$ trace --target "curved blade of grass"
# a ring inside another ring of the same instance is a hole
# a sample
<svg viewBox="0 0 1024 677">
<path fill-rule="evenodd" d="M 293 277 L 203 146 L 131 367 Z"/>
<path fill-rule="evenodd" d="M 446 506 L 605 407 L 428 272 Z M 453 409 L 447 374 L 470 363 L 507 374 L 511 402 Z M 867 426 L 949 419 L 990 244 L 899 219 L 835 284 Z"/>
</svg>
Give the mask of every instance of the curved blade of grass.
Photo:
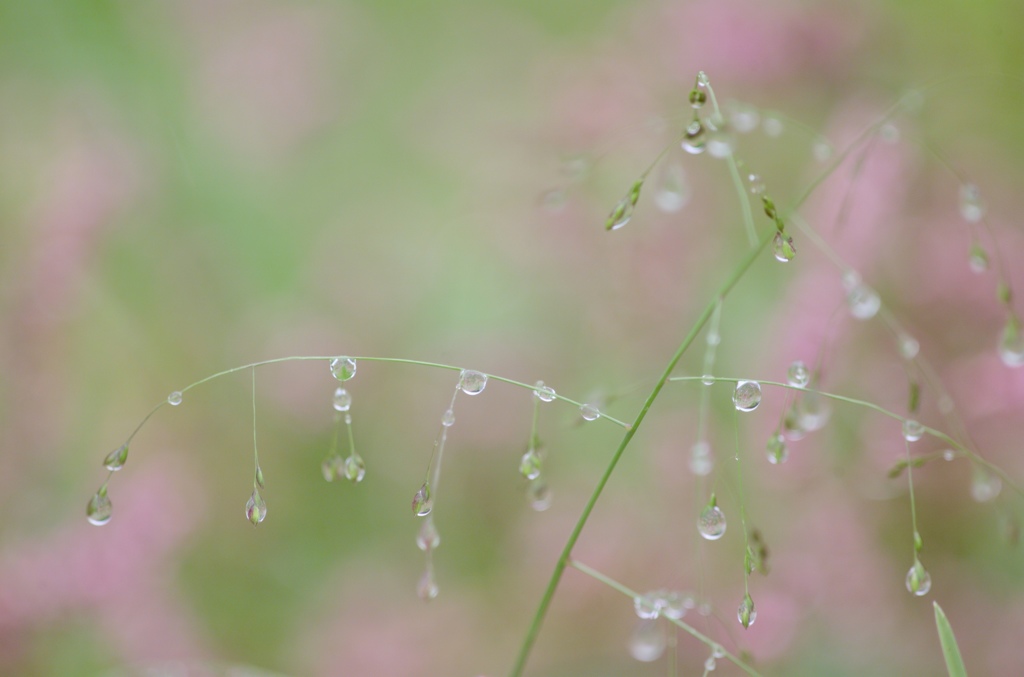
<svg viewBox="0 0 1024 677">
<path fill-rule="evenodd" d="M 950 677 L 967 677 L 967 673 L 952 629 L 944 613 L 937 602 L 933 602 L 938 633 L 948 672 Z"/>
</svg>

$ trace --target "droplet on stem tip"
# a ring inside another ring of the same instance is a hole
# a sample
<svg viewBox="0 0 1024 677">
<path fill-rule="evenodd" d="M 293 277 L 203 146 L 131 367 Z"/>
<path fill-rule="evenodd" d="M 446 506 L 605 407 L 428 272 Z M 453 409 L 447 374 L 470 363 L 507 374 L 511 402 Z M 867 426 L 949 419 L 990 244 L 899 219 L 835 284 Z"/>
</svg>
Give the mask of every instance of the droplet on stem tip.
<svg viewBox="0 0 1024 677">
<path fill-rule="evenodd" d="M 340 356 L 332 359 L 329 364 L 332 375 L 339 381 L 347 381 L 355 376 L 357 368 L 356 360 L 350 357 Z"/>
</svg>

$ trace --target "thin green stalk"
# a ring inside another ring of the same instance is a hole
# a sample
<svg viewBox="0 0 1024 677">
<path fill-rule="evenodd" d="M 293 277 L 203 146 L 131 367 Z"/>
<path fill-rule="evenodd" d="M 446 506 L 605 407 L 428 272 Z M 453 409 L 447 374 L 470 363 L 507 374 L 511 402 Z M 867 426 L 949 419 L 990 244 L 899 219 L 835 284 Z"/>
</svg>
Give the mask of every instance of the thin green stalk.
<svg viewBox="0 0 1024 677">
<path fill-rule="evenodd" d="M 734 153 L 729 153 L 726 159 L 733 185 L 737 193 L 742 211 L 743 221 L 751 248 L 758 244 L 758 239 L 747 191 L 740 175 Z M 709 97 L 716 116 L 719 120 L 723 119 L 713 88 L 708 81 L 707 88 Z"/>
<path fill-rule="evenodd" d="M 710 318 L 720 299 L 724 298 L 743 276 L 771 240 L 770 232 L 748 254 L 720 288 L 712 300 L 705 308 L 670 360 L 632 424 L 628 429 L 590 497 L 566 543 L 556 565 L 510 673 L 512 677 L 522 676 L 525 665 L 564 571 L 570 560 L 571 553 L 596 503 L 623 453 L 630 443 L 678 362 Z"/>
</svg>

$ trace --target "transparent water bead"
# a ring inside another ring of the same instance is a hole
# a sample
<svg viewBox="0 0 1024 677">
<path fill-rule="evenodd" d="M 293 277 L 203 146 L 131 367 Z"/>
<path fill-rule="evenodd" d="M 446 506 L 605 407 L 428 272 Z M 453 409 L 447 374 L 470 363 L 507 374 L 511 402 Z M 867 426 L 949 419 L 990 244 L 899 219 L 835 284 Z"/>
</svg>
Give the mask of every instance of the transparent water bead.
<svg viewBox="0 0 1024 677">
<path fill-rule="evenodd" d="M 455 417 L 454 412 L 452 408 L 448 408 L 443 414 L 442 417 L 441 422 L 444 427 L 450 427 L 454 425 L 455 421 Z"/>
<path fill-rule="evenodd" d="M 737 617 L 741 625 L 746 629 L 755 623 L 757 615 L 756 608 L 752 599 L 747 593 L 738 608 L 737 613 Z"/>
<path fill-rule="evenodd" d="M 638 622 L 631 636 L 629 643 L 630 656 L 641 662 L 652 662 L 658 660 L 664 653 L 667 643 L 667 639 L 660 623 L 654 619 L 643 619 Z"/>
<path fill-rule="evenodd" d="M 800 422 L 800 416 L 797 402 L 794 403 L 785 414 L 782 421 L 782 433 L 789 441 L 798 441 L 804 438 L 808 431 L 804 429 Z"/>
<path fill-rule="evenodd" d="M 913 419 L 904 419 L 902 426 L 902 432 L 905 439 L 909 442 L 919 441 L 924 434 L 924 426 L 919 422 Z"/>
<path fill-rule="evenodd" d="M 182 393 L 179 391 L 174 391 L 167 396 L 167 402 L 172 406 L 177 406 L 181 404 L 183 397 Z"/>
<path fill-rule="evenodd" d="M 246 504 L 245 512 L 247 520 L 255 526 L 261 523 L 265 519 L 267 512 L 267 505 L 257 489 L 254 489 Z"/>
<path fill-rule="evenodd" d="M 846 298 L 851 315 L 855 318 L 862 320 L 870 319 L 876 315 L 880 308 L 881 304 L 880 299 L 876 292 L 868 286 L 862 283 L 859 283 L 848 290 Z"/>
<path fill-rule="evenodd" d="M 948 462 L 953 461 L 956 456 L 956 452 L 951 449 L 947 449 L 943 451 L 943 459 Z"/>
<path fill-rule="evenodd" d="M 767 136 L 772 137 L 780 137 L 784 130 L 784 125 L 781 119 L 774 114 L 765 114 L 762 119 L 762 128 Z"/>
<path fill-rule="evenodd" d="M 107 524 L 110 520 L 112 516 L 112 504 L 107 494 L 106 484 L 94 494 L 87 504 L 86 513 L 87 519 L 92 525 L 101 526 Z"/>
<path fill-rule="evenodd" d="M 817 161 L 822 163 L 826 162 L 831 158 L 833 151 L 831 144 L 826 139 L 817 139 L 812 147 L 812 154 Z"/>
<path fill-rule="evenodd" d="M 712 656 L 717 659 L 723 658 L 725 655 L 725 650 L 721 645 L 715 644 L 712 649 Z"/>
<path fill-rule="evenodd" d="M 684 138 L 681 144 L 682 149 L 688 153 L 696 155 L 704 152 L 706 148 L 707 138 L 707 132 L 705 127 L 698 119 L 694 119 L 687 127 L 684 134 Z"/>
<path fill-rule="evenodd" d="M 599 408 L 590 403 L 581 405 L 580 412 L 584 420 L 589 421 L 596 420 L 600 415 Z"/>
<path fill-rule="evenodd" d="M 628 223 L 632 215 L 634 209 L 634 205 L 628 196 L 618 202 L 609 214 L 606 220 L 605 226 L 606 230 L 618 230 Z"/>
<path fill-rule="evenodd" d="M 1020 323 L 1015 316 L 1011 316 L 1004 328 L 1000 339 L 999 350 L 1000 357 L 1003 363 L 1007 366 L 1013 368 L 1024 366 L 1024 332 L 1021 331 Z"/>
<path fill-rule="evenodd" d="M 756 195 L 760 195 L 764 194 L 766 187 L 764 182 L 760 175 L 754 173 L 750 173 L 747 178 L 748 189 L 751 194 Z"/>
<path fill-rule="evenodd" d="M 795 256 L 796 250 L 792 238 L 777 231 L 773 239 L 772 248 L 774 257 L 780 262 L 786 263 L 792 260 Z"/>
<path fill-rule="evenodd" d="M 972 498 L 977 502 L 982 503 L 993 501 L 1000 494 L 1002 486 L 1002 481 L 998 475 L 990 472 L 981 465 L 975 464 L 972 475 L 971 489 L 970 490 Z"/>
<path fill-rule="evenodd" d="M 415 516 L 426 516 L 431 512 L 432 506 L 432 499 L 429 484 L 425 482 L 414 495 L 412 502 L 412 510 Z"/>
<path fill-rule="evenodd" d="M 417 534 L 416 541 L 417 547 L 424 552 L 435 550 L 440 545 L 441 541 L 440 535 L 435 526 L 432 516 L 429 516 L 423 520 L 420 528 Z"/>
<path fill-rule="evenodd" d="M 716 670 L 717 664 L 717 659 L 712 655 L 707 658 L 704 663 L 704 668 L 705 672 L 712 672 Z"/>
<path fill-rule="evenodd" d="M 663 213 L 675 213 L 679 211 L 689 202 L 691 195 L 691 189 L 683 168 L 679 163 L 673 162 L 665 165 L 662 171 L 658 187 L 655 194 L 655 204 Z"/>
<path fill-rule="evenodd" d="M 901 356 L 906 360 L 913 360 L 918 354 L 920 350 L 920 345 L 918 341 L 908 334 L 903 333 L 899 337 L 899 348 Z"/>
<path fill-rule="evenodd" d="M 787 460 L 789 451 L 783 435 L 777 433 L 770 437 L 766 446 L 767 456 L 770 463 L 775 464 L 782 464 Z"/>
<path fill-rule="evenodd" d="M 115 472 L 121 469 L 126 462 L 128 454 L 129 446 L 127 442 L 117 449 L 111 452 L 104 458 L 103 465 L 108 471 Z"/>
<path fill-rule="evenodd" d="M 542 468 L 542 461 L 540 456 L 535 449 L 531 447 L 522 456 L 519 468 L 520 473 L 527 479 L 532 481 L 540 477 Z"/>
<path fill-rule="evenodd" d="M 435 580 L 432 568 L 428 567 L 420 579 L 417 585 L 417 596 L 424 601 L 429 601 L 435 599 L 438 595 L 439 589 Z"/>
<path fill-rule="evenodd" d="M 325 481 L 332 482 L 336 477 L 343 475 L 344 461 L 339 455 L 335 454 L 323 460 L 321 467 L 322 473 Z"/>
<path fill-rule="evenodd" d="M 720 128 L 708 134 L 706 147 L 709 155 L 719 159 L 724 159 L 732 156 L 735 144 L 735 138 L 731 132 L 724 128 Z"/>
<path fill-rule="evenodd" d="M 905 583 L 908 591 L 917 596 L 925 596 L 930 590 L 932 582 L 930 575 L 919 561 L 915 561 L 914 565 L 908 570 Z"/>
<path fill-rule="evenodd" d="M 989 258 L 985 250 L 978 245 L 974 245 L 971 250 L 969 258 L 969 267 L 972 272 L 976 274 L 982 274 L 989 269 Z"/>
<path fill-rule="evenodd" d="M 810 380 L 810 370 L 804 362 L 799 360 L 793 362 L 787 370 L 787 382 L 792 386 L 801 388 L 806 387 Z"/>
<path fill-rule="evenodd" d="M 528 501 L 532 509 L 537 512 L 542 512 L 547 510 L 552 505 L 553 495 L 546 481 L 542 478 L 538 478 L 532 481 L 528 487 L 527 494 Z"/>
<path fill-rule="evenodd" d="M 737 132 L 742 134 L 754 131 L 760 123 L 760 114 L 757 108 L 753 106 L 737 102 L 732 102 L 729 106 L 729 115 L 730 123 Z"/>
<path fill-rule="evenodd" d="M 460 376 L 459 387 L 466 395 L 479 395 L 485 388 L 488 380 L 488 376 L 482 372 L 471 370 L 463 370 Z"/>
<path fill-rule="evenodd" d="M 637 616 L 641 619 L 656 619 L 661 615 L 662 607 L 661 599 L 656 592 L 649 592 L 645 594 L 634 597 L 634 609 Z"/>
<path fill-rule="evenodd" d="M 687 611 L 686 600 L 683 594 L 677 591 L 659 590 L 659 596 L 662 615 L 668 618 L 678 620 L 684 617 Z"/>
<path fill-rule="evenodd" d="M 761 387 L 758 381 L 739 381 L 737 384 L 733 394 L 732 400 L 737 410 L 745 412 L 749 412 L 755 410 L 761 402 Z"/>
<path fill-rule="evenodd" d="M 691 449 L 691 455 L 689 465 L 691 472 L 697 476 L 706 476 L 710 474 L 713 468 L 713 462 L 710 445 L 707 441 L 698 441 Z"/>
<path fill-rule="evenodd" d="M 344 466 L 344 473 L 346 478 L 354 483 L 361 482 L 364 478 L 366 470 L 364 461 L 360 455 L 353 453 L 345 459 Z"/>
<path fill-rule="evenodd" d="M 805 391 L 795 403 L 795 409 L 797 416 L 797 426 L 805 432 L 811 432 L 819 430 L 825 426 L 831 416 L 831 407 L 822 396 L 815 392 Z"/>
<path fill-rule="evenodd" d="M 544 384 L 544 381 L 537 381 L 535 384 L 534 397 L 545 403 L 553 401 L 556 397 L 556 393 L 554 389 Z"/>
<path fill-rule="evenodd" d="M 974 223 L 981 221 L 985 214 L 986 208 L 978 187 L 974 184 L 969 183 L 961 185 L 959 195 L 959 205 L 960 213 L 963 219 L 969 222 Z"/>
<path fill-rule="evenodd" d="M 332 405 L 335 410 L 341 412 L 347 412 L 351 408 L 352 400 L 351 396 L 345 388 L 338 387 L 334 393 Z"/>
<path fill-rule="evenodd" d="M 330 360 L 329 367 L 332 374 L 338 381 L 346 381 L 354 377 L 357 367 L 355 359 L 343 356 L 339 356 Z"/>
<path fill-rule="evenodd" d="M 712 386 L 715 382 L 715 377 L 711 374 L 704 374 L 701 379 L 701 382 L 706 386 Z"/>
<path fill-rule="evenodd" d="M 707 540 L 718 540 L 724 535 L 727 526 L 726 522 L 726 518 L 723 512 L 717 505 L 710 504 L 701 511 L 697 521 L 699 533 Z"/>
</svg>

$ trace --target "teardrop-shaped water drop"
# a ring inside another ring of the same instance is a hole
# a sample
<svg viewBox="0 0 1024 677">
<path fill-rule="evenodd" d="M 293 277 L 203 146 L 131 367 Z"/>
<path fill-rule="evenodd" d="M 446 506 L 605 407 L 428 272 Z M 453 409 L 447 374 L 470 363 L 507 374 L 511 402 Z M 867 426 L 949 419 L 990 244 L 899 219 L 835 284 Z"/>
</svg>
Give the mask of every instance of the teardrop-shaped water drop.
<svg viewBox="0 0 1024 677">
<path fill-rule="evenodd" d="M 769 462 L 773 464 L 782 464 L 787 460 L 789 451 L 783 435 L 776 433 L 769 438 L 766 449 Z"/>
<path fill-rule="evenodd" d="M 817 161 L 823 163 L 828 161 L 831 157 L 833 153 L 833 149 L 830 143 L 824 139 L 817 139 L 812 147 L 812 154 Z"/>
<path fill-rule="evenodd" d="M 981 274 L 985 272 L 989 269 L 989 258 L 985 250 L 979 245 L 976 244 L 972 246 L 969 258 L 969 267 L 972 272 L 976 274 Z"/>
<path fill-rule="evenodd" d="M 1014 315 L 1011 315 L 1004 328 L 1000 339 L 999 350 L 1001 360 L 1007 366 L 1013 368 L 1021 367 L 1024 363 L 1024 332 L 1021 331 L 1020 323 Z"/>
<path fill-rule="evenodd" d="M 605 226 L 606 230 L 618 230 L 628 223 L 633 213 L 634 207 L 628 196 L 618 202 L 609 214 L 606 220 Z"/>
<path fill-rule="evenodd" d="M 530 483 L 527 492 L 528 501 L 532 509 L 538 512 L 542 512 L 548 509 L 551 505 L 553 496 L 549 486 L 543 478 L 538 478 Z"/>
<path fill-rule="evenodd" d="M 724 535 L 727 526 L 726 522 L 726 518 L 722 510 L 716 505 L 708 504 L 701 512 L 697 521 L 699 533 L 707 540 L 718 540 Z"/>
<path fill-rule="evenodd" d="M 416 541 L 417 547 L 424 552 L 434 550 L 440 545 L 441 541 L 440 535 L 435 526 L 432 516 L 427 516 L 422 522 L 421 526 L 417 534 Z"/>
<path fill-rule="evenodd" d="M 332 359 L 329 364 L 332 375 L 339 381 L 347 381 L 355 376 L 357 368 L 356 360 L 350 357 L 340 356 Z"/>
<path fill-rule="evenodd" d="M 179 391 L 174 391 L 168 395 L 167 402 L 173 406 L 177 406 L 181 404 L 183 397 L 182 393 Z"/>
<path fill-rule="evenodd" d="M 697 476 L 706 476 L 710 474 L 713 468 L 713 460 L 709 443 L 706 441 L 698 441 L 691 449 L 691 454 L 689 464 L 690 469 L 693 474 Z"/>
<path fill-rule="evenodd" d="M 681 146 L 685 151 L 691 154 L 702 154 L 706 148 L 707 134 L 706 129 L 699 119 L 694 119 L 686 128 Z"/>
<path fill-rule="evenodd" d="M 706 147 L 709 155 L 719 159 L 725 159 L 732 156 L 735 145 L 735 137 L 727 127 L 720 125 L 718 129 L 709 133 L 707 137 Z"/>
<path fill-rule="evenodd" d="M 737 613 L 737 617 L 741 625 L 746 629 L 753 625 L 756 620 L 757 614 L 756 608 L 752 599 L 747 593 L 738 608 Z"/>
<path fill-rule="evenodd" d="M 479 395 L 485 388 L 488 380 L 488 376 L 482 372 L 471 370 L 462 370 L 460 377 L 459 386 L 463 393 L 470 395 Z"/>
<path fill-rule="evenodd" d="M 415 516 L 426 516 L 431 512 L 432 506 L 432 499 L 429 484 L 425 482 L 416 493 L 412 501 L 412 510 Z"/>
<path fill-rule="evenodd" d="M 831 417 L 831 407 L 821 395 L 812 391 L 804 391 L 794 405 L 794 410 L 797 416 L 797 425 L 803 432 L 811 432 L 822 429 Z M 800 439 L 789 436 L 791 440 Z"/>
<path fill-rule="evenodd" d="M 454 412 L 452 408 L 448 408 L 443 414 L 442 417 L 441 422 L 444 427 L 450 427 L 454 425 L 455 421 L 455 417 Z"/>
<path fill-rule="evenodd" d="M 664 653 L 667 644 L 667 640 L 664 630 L 656 619 L 640 619 L 630 638 L 629 649 L 631 656 L 635 659 L 642 662 L 652 662 L 658 660 Z"/>
<path fill-rule="evenodd" d="M 749 192 L 754 195 L 760 195 L 764 194 L 766 187 L 764 182 L 760 175 L 751 172 L 747 177 L 747 183 Z"/>
<path fill-rule="evenodd" d="M 899 348 L 901 356 L 906 360 L 913 360 L 918 354 L 920 350 L 920 345 L 918 341 L 908 334 L 901 333 L 899 337 Z"/>
<path fill-rule="evenodd" d="M 902 426 L 903 437 L 909 442 L 914 442 L 920 440 L 924 433 L 924 426 L 919 422 L 913 419 L 904 419 Z"/>
<path fill-rule="evenodd" d="M 861 283 L 852 287 L 847 293 L 847 302 L 851 315 L 855 318 L 862 320 L 870 319 L 876 315 L 880 308 L 881 304 L 880 298 L 875 291 L 865 284 Z"/>
<path fill-rule="evenodd" d="M 600 410 L 594 405 L 589 403 L 581 405 L 580 412 L 583 419 L 587 421 L 593 421 L 600 417 Z"/>
<path fill-rule="evenodd" d="M 556 393 L 554 389 L 545 385 L 543 381 L 537 381 L 535 384 L 534 396 L 542 402 L 552 402 L 556 397 Z"/>
<path fill-rule="evenodd" d="M 930 590 L 932 582 L 930 575 L 919 561 L 915 560 L 914 564 L 908 571 L 905 582 L 907 590 L 911 593 L 917 596 L 922 596 L 927 594 Z"/>
<path fill-rule="evenodd" d="M 691 195 L 691 190 L 682 165 L 676 162 L 670 162 L 663 167 L 655 197 L 655 204 L 664 213 L 675 213 L 679 211 L 689 202 Z"/>
<path fill-rule="evenodd" d="M 343 475 L 344 460 L 338 455 L 334 454 L 322 460 L 321 468 L 325 481 L 331 482 L 337 477 Z"/>
<path fill-rule="evenodd" d="M 1002 481 L 999 476 L 991 472 L 979 464 L 975 464 L 972 474 L 971 489 L 970 488 L 972 498 L 977 502 L 982 503 L 993 501 L 1000 494 L 1002 486 Z"/>
<path fill-rule="evenodd" d="M 796 251 L 793 239 L 781 232 L 777 231 L 773 239 L 772 246 L 774 257 L 780 262 L 786 263 L 792 260 L 795 256 Z"/>
<path fill-rule="evenodd" d="M 698 85 L 693 88 L 690 93 L 688 99 L 692 108 L 699 109 L 703 107 L 707 99 L 706 86 L 702 86 Z"/>
<path fill-rule="evenodd" d="M 960 186 L 959 201 L 959 205 L 960 213 L 963 219 L 969 222 L 974 223 L 981 221 L 985 214 L 985 205 L 978 188 L 975 184 L 967 183 Z"/>
<path fill-rule="evenodd" d="M 418 583 L 417 588 L 417 595 L 424 601 L 429 601 L 437 597 L 439 590 L 434 577 L 433 569 L 428 566 Z"/>
<path fill-rule="evenodd" d="M 654 593 L 650 592 L 634 597 L 634 609 L 637 616 L 642 619 L 655 619 L 659 617 L 661 613 L 661 603 Z"/>
<path fill-rule="evenodd" d="M 254 489 L 246 504 L 246 508 L 245 512 L 247 520 L 255 526 L 261 523 L 265 519 L 267 512 L 267 505 L 257 489 Z"/>
<path fill-rule="evenodd" d="M 762 396 L 760 383 L 756 381 L 739 381 L 736 386 L 732 399 L 735 407 L 738 411 L 747 412 L 753 411 L 757 408 L 761 401 Z"/>
<path fill-rule="evenodd" d="M 336 411 L 343 412 L 347 412 L 351 408 L 352 400 L 351 396 L 345 388 L 338 387 L 335 392 L 333 398 L 333 407 Z"/>
<path fill-rule="evenodd" d="M 687 609 L 683 595 L 677 591 L 661 590 L 660 592 L 661 614 L 668 618 L 678 620 L 685 616 Z"/>
<path fill-rule="evenodd" d="M 117 449 L 109 453 L 105 458 L 103 462 L 104 467 L 109 471 L 114 472 L 120 470 L 124 465 L 127 459 L 129 447 L 127 442 Z"/>
<path fill-rule="evenodd" d="M 715 382 L 715 377 L 711 374 L 704 374 L 701 378 L 702 384 L 706 386 L 712 386 Z"/>
<path fill-rule="evenodd" d="M 712 655 L 707 658 L 704 663 L 704 669 L 705 673 L 709 673 L 715 671 L 717 666 L 717 659 Z"/>
<path fill-rule="evenodd" d="M 522 456 L 519 468 L 521 474 L 527 479 L 532 481 L 540 477 L 542 468 L 542 460 L 540 456 L 534 448 L 530 447 Z"/>
<path fill-rule="evenodd" d="M 804 362 L 798 360 L 793 362 L 787 370 L 787 382 L 792 386 L 801 388 L 806 387 L 810 380 L 810 370 Z"/>
<path fill-rule="evenodd" d="M 353 453 L 344 460 L 344 473 L 346 478 L 354 483 L 361 482 L 364 478 L 366 471 L 364 460 L 358 453 Z"/>
<path fill-rule="evenodd" d="M 107 524 L 110 520 L 112 516 L 112 504 L 107 494 L 106 484 L 94 494 L 87 504 L 86 513 L 88 521 L 93 525 L 100 526 Z"/>
</svg>

